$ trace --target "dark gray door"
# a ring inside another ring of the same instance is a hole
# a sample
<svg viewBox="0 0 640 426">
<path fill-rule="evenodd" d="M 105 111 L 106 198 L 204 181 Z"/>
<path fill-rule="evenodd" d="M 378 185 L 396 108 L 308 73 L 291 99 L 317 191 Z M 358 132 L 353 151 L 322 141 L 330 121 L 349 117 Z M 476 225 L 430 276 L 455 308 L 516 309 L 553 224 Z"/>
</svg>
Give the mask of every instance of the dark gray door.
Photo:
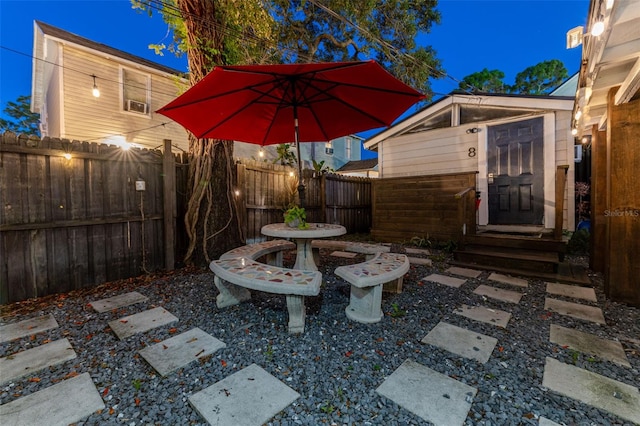
<svg viewBox="0 0 640 426">
<path fill-rule="evenodd" d="M 532 224 L 539 225 L 543 223 L 544 207 L 544 169 L 543 146 L 543 117 L 495 126 L 489 126 L 488 131 L 488 160 L 489 224 Z"/>
</svg>

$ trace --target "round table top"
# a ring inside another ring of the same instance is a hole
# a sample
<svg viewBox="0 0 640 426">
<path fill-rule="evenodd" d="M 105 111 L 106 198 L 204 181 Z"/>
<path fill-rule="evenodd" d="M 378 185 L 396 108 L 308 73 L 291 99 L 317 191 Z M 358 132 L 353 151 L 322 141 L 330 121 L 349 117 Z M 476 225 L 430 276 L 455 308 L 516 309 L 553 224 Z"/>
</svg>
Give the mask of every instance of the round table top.
<svg viewBox="0 0 640 426">
<path fill-rule="evenodd" d="M 284 238 L 323 238 L 337 236 L 346 234 L 346 228 L 340 225 L 321 223 L 308 223 L 309 227 L 308 229 L 300 229 L 290 227 L 284 223 L 275 223 L 266 225 L 261 228 L 261 233 L 268 236 Z"/>
</svg>

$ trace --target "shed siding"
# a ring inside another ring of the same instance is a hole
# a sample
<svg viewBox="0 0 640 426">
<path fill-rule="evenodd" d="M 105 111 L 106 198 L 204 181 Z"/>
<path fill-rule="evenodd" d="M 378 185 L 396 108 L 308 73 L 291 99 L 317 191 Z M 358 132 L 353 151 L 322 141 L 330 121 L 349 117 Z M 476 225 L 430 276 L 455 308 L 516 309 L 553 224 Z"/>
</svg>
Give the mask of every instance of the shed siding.
<svg viewBox="0 0 640 426">
<path fill-rule="evenodd" d="M 382 142 L 384 164 L 382 168 L 383 177 L 393 177 L 473 172 L 477 171 L 477 156 L 469 157 L 470 148 L 477 154 L 477 134 L 466 134 L 466 126 L 435 130 L 427 132 L 403 135 L 396 138 L 390 139 Z"/>
<path fill-rule="evenodd" d="M 186 150 L 188 146 L 187 134 L 182 127 L 154 111 L 174 99 L 178 92 L 177 84 L 172 78 L 157 74 L 151 74 L 151 95 L 150 116 L 122 111 L 120 89 L 120 68 L 117 62 L 92 55 L 70 46 L 64 46 L 63 60 L 65 65 L 64 94 L 65 99 L 74 99 L 74 102 L 66 101 L 64 112 L 64 133 L 61 137 L 74 140 L 106 142 L 104 138 L 117 135 L 126 135 L 126 140 L 140 144 L 147 148 L 156 148 L 163 139 L 171 139 L 174 145 Z M 100 98 L 94 98 L 91 91 L 93 84 L 92 78 L 88 74 L 96 74 L 96 82 L 101 93 Z M 81 69 L 84 73 L 72 71 Z M 163 127 L 153 127 L 168 123 Z M 109 129 L 108 133 L 103 129 Z"/>
</svg>

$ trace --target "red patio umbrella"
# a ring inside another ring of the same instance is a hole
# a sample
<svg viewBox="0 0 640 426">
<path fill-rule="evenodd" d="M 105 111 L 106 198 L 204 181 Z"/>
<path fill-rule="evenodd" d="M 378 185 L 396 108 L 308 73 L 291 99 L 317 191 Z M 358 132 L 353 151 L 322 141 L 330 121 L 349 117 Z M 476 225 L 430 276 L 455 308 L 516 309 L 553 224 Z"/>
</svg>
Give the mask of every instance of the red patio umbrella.
<svg viewBox="0 0 640 426">
<path fill-rule="evenodd" d="M 374 61 L 358 62 L 227 66 L 217 66 L 199 82 L 177 98 L 157 111 L 179 123 L 199 138 L 212 138 L 234 140 L 264 145 L 294 142 L 297 146 L 299 177 L 302 183 L 302 169 L 299 142 L 316 142 L 327 141 L 356 132 L 388 126 L 413 104 L 424 98 L 422 94 L 393 77 Z M 299 185 L 300 203 L 304 204 L 304 185 Z"/>
</svg>

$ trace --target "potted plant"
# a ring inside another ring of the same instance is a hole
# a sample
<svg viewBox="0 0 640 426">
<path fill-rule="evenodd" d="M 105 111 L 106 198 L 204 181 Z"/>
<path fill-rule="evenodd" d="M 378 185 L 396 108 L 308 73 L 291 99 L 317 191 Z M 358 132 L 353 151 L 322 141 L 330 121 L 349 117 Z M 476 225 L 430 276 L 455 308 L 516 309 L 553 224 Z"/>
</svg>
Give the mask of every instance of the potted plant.
<svg viewBox="0 0 640 426">
<path fill-rule="evenodd" d="M 295 228 L 304 229 L 308 228 L 308 224 L 306 222 L 306 212 L 304 208 L 294 205 L 284 212 L 284 222 L 289 226 Z"/>
</svg>

